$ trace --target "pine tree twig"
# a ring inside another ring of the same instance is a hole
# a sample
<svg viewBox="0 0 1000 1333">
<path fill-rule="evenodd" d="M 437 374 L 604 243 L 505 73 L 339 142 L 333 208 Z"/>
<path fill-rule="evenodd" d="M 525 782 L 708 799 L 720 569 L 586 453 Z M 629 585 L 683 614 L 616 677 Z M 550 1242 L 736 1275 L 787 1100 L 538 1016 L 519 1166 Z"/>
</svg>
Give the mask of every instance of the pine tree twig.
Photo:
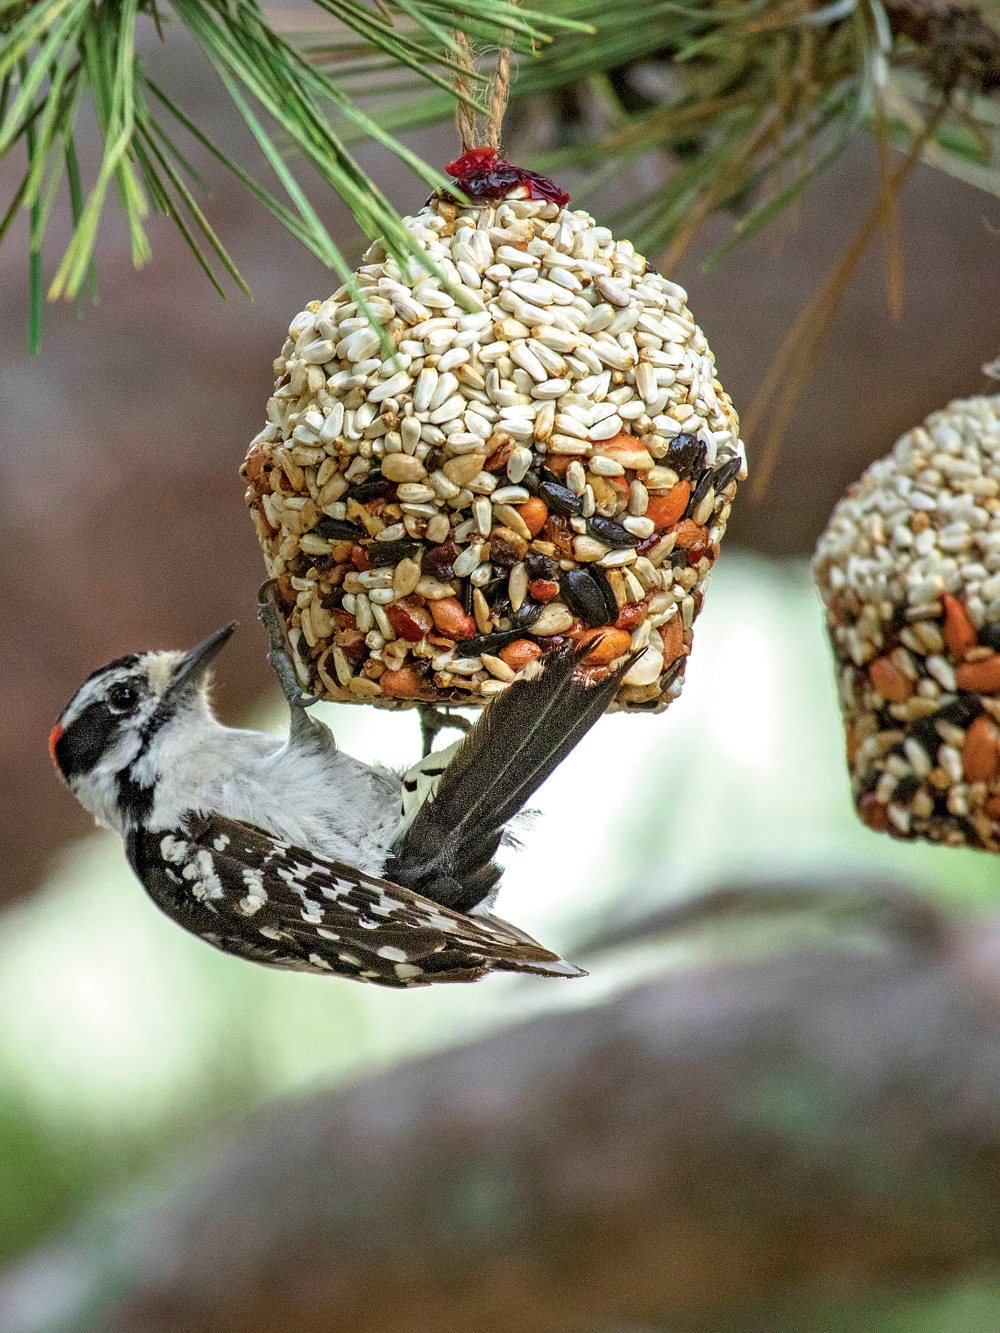
<svg viewBox="0 0 1000 1333">
<path fill-rule="evenodd" d="M 1000 195 L 1000 170 L 990 164 L 998 119 L 987 95 L 1000 88 L 1000 38 L 974 5 L 940 7 L 922 0 L 726 0 L 629 0 L 574 0 L 537 9 L 489 0 L 314 0 L 333 28 L 329 43 L 282 38 L 256 6 L 227 6 L 212 0 L 176 0 L 166 27 L 153 0 L 0 0 L 0 158 L 25 143 L 28 123 L 38 123 L 28 186 L 18 206 L 39 207 L 32 228 L 32 256 L 40 253 L 77 107 L 92 102 L 109 141 L 97 182 L 77 180 L 84 200 L 49 295 L 77 293 L 92 268 L 93 239 L 106 199 L 115 192 L 128 221 L 135 263 L 150 254 L 143 222 L 147 170 L 158 171 L 147 148 L 141 169 L 130 99 L 145 75 L 134 45 L 135 25 L 148 22 L 162 39 L 184 24 L 254 123 L 253 134 L 292 207 L 265 203 L 299 239 L 341 274 L 346 269 L 287 158 L 296 153 L 318 170 L 325 188 L 343 197 L 366 236 L 383 235 L 391 255 L 425 262 L 394 209 L 352 157 L 351 145 L 370 137 L 391 150 L 433 189 L 448 188 L 445 178 L 405 147 L 398 134 L 457 114 L 463 148 L 477 145 L 476 114 L 485 117 L 484 143 L 498 148 L 505 98 L 547 98 L 560 141 L 541 170 L 580 168 L 589 173 L 579 193 L 608 185 L 642 154 L 658 155 L 668 168 L 664 182 L 629 198 L 629 239 L 646 254 L 665 250 L 673 264 L 710 216 L 722 210 L 744 213 L 731 240 L 707 262 L 711 265 L 792 206 L 862 127 L 875 134 L 884 171 L 888 140 L 899 135 L 892 105 L 880 112 L 875 96 L 879 68 L 912 69 L 925 95 L 945 87 L 967 90 L 947 134 L 925 145 L 924 160 L 980 188 Z M 886 222 L 890 303 L 898 310 L 901 279 L 898 232 L 890 210 Z M 670 70 L 670 93 L 659 99 L 640 88 L 638 70 L 651 64 Z M 253 174 L 226 154 L 212 154 L 245 185 Z M 477 66 L 477 52 L 500 51 L 493 79 Z M 601 87 L 599 117 L 586 111 Z"/>
<path fill-rule="evenodd" d="M 792 414 L 814 364 L 823 337 L 857 266 L 876 233 L 885 223 L 890 205 L 919 161 L 924 148 L 933 136 L 949 105 L 951 94 L 945 94 L 914 141 L 905 159 L 892 175 L 842 257 L 817 293 L 800 312 L 777 352 L 743 422 L 744 435 L 751 439 L 777 393 L 773 415 L 755 466 L 750 495 L 752 503 L 760 503 L 766 494 Z"/>
</svg>

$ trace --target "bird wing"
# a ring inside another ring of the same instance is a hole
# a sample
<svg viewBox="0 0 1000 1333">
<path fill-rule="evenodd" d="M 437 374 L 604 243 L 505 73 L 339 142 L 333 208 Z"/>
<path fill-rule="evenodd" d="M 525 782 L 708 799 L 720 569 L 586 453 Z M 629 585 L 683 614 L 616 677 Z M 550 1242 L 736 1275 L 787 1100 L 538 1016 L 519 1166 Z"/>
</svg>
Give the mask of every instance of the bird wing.
<svg viewBox="0 0 1000 1333">
<path fill-rule="evenodd" d="M 528 972 L 551 976 L 587 975 L 506 923 L 491 917 L 469 917 L 442 907 L 408 889 L 284 841 L 251 824 L 218 816 L 189 815 L 178 830 L 137 830 L 129 836 L 128 855 L 134 870 L 156 904 L 178 923 L 225 952 L 274 967 L 337 974 L 394 988 L 473 980 L 493 970 Z"/>
</svg>

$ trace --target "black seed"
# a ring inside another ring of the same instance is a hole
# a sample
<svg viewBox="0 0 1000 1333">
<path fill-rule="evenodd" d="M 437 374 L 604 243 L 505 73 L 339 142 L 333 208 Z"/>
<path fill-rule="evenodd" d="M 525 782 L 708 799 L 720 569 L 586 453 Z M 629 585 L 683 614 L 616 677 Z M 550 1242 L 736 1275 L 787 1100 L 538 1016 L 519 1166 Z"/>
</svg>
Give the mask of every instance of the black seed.
<svg viewBox="0 0 1000 1333">
<path fill-rule="evenodd" d="M 898 631 L 906 627 L 909 622 L 906 615 L 907 607 L 906 601 L 893 604 L 891 622 L 892 627 Z M 851 623 L 856 621 L 857 617 L 853 615 Z"/>
<path fill-rule="evenodd" d="M 549 509 L 562 516 L 567 517 L 578 515 L 582 508 L 582 499 L 576 496 L 567 488 L 561 485 L 554 480 L 541 481 L 539 488 L 539 496 L 548 504 Z"/>
<path fill-rule="evenodd" d="M 584 621 L 589 628 L 596 628 L 609 624 L 607 607 L 601 590 L 588 573 L 581 570 L 574 570 L 564 573 L 561 582 L 564 600 L 571 610 Z"/>
<path fill-rule="evenodd" d="M 513 616 L 513 626 L 519 630 L 526 629 L 535 623 L 542 614 L 543 605 L 527 597 L 523 604 Z"/>
<path fill-rule="evenodd" d="M 711 469 L 706 469 L 701 475 L 692 493 L 683 517 L 690 517 L 704 498 L 714 481 L 714 475 Z"/>
<path fill-rule="evenodd" d="M 893 792 L 891 799 L 893 803 L 905 805 L 915 796 L 921 785 L 919 779 L 911 774 L 900 779 Z"/>
<path fill-rule="evenodd" d="M 538 495 L 540 483 L 540 478 L 537 472 L 529 469 L 519 484 L 525 487 L 531 495 Z"/>
<path fill-rule="evenodd" d="M 462 578 L 461 595 L 461 601 L 463 609 L 467 615 L 473 614 L 473 585 L 469 577 Z"/>
<path fill-rule="evenodd" d="M 675 570 L 687 567 L 688 561 L 688 553 L 686 549 L 678 548 L 671 553 L 670 557 L 671 567 Z"/>
<path fill-rule="evenodd" d="M 953 701 L 939 708 L 932 716 L 932 721 L 943 721 L 962 728 L 967 728 L 983 711 L 979 696 L 974 694 L 963 694 Z"/>
<path fill-rule="evenodd" d="M 948 792 L 939 790 L 933 790 L 934 806 L 934 815 L 941 819 L 949 820 L 953 818 L 947 806 Z"/>
<path fill-rule="evenodd" d="M 535 552 L 530 551 L 526 554 L 525 562 L 529 578 L 533 580 L 540 579 L 551 581 L 558 581 L 559 575 L 559 565 L 552 557 Z"/>
<path fill-rule="evenodd" d="M 331 573 L 337 567 L 337 563 L 332 555 L 311 555 L 309 558 L 309 563 L 311 567 L 317 570 L 318 574 L 323 575 Z"/>
<path fill-rule="evenodd" d="M 361 483 L 351 486 L 346 493 L 346 499 L 352 499 L 361 504 L 386 495 L 394 484 L 387 478 L 377 473 L 375 476 Z"/>
<path fill-rule="evenodd" d="M 345 541 L 358 541 L 367 538 L 368 534 L 357 524 L 327 516 L 323 516 L 315 526 L 315 531 L 324 538 Z"/>
<path fill-rule="evenodd" d="M 490 580 L 486 584 L 481 586 L 481 590 L 488 604 L 492 609 L 501 597 L 506 595 L 508 588 L 508 579 L 502 576 Z M 506 597 L 507 605 L 509 611 L 509 597 Z"/>
<path fill-rule="evenodd" d="M 707 449 L 705 444 L 689 433 L 681 433 L 674 437 L 669 446 L 664 463 L 678 474 L 679 479 L 689 478 L 700 473 L 704 466 Z"/>
<path fill-rule="evenodd" d="M 496 595 L 490 606 L 494 618 L 505 618 L 509 617 L 513 614 L 511 601 L 507 592 L 507 581 L 504 579 L 502 591 Z"/>
<path fill-rule="evenodd" d="M 598 564 L 589 564 L 586 572 L 595 582 L 600 590 L 604 599 L 606 608 L 610 619 L 607 623 L 613 623 L 617 620 L 619 612 L 618 604 L 610 583 L 603 569 Z"/>
<path fill-rule="evenodd" d="M 410 539 L 401 539 L 393 541 L 373 541 L 366 549 L 373 566 L 378 567 L 398 564 L 403 558 L 414 559 L 422 549 L 419 543 Z"/>
<path fill-rule="evenodd" d="M 981 645 L 989 647 L 1000 652 L 1000 622 L 993 622 L 983 626 L 979 633 L 979 641 Z"/>
<path fill-rule="evenodd" d="M 723 491 L 736 477 L 740 469 L 742 461 L 738 455 L 725 461 L 719 466 L 714 475 L 714 483 L 717 492 Z"/>
<path fill-rule="evenodd" d="M 929 759 L 934 762 L 941 740 L 931 717 L 925 717 L 917 721 L 911 728 L 911 735 L 928 755 Z"/>
<path fill-rule="evenodd" d="M 620 549 L 633 548 L 639 544 L 640 539 L 627 531 L 621 525 L 610 519 L 597 516 L 587 519 L 587 527 L 589 534 L 613 549 Z"/>
<path fill-rule="evenodd" d="M 969 819 L 963 816 L 957 818 L 957 823 L 964 835 L 968 846 L 972 848 L 980 848 L 985 846 L 978 831 Z"/>
<path fill-rule="evenodd" d="M 484 635 L 476 636 L 456 643 L 456 654 L 465 657 L 474 657 L 484 653 L 495 655 L 500 650 L 523 636 L 521 629 L 511 629 Z"/>
</svg>

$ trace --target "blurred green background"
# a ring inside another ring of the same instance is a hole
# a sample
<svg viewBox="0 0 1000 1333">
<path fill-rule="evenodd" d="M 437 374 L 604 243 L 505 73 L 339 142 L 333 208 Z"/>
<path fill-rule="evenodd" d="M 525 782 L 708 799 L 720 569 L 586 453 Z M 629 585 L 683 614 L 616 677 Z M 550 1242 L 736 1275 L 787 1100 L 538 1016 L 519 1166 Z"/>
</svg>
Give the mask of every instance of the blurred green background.
<svg viewBox="0 0 1000 1333">
<path fill-rule="evenodd" d="M 655 971 L 703 956 L 766 947 L 768 929 L 758 938 L 660 941 L 597 959 L 589 981 L 567 985 L 499 977 L 477 986 L 394 992 L 251 967 L 217 953 L 175 928 L 140 892 L 114 835 L 96 832 L 67 846 L 36 895 L 0 920 L 0 1245 L 7 1260 L 92 1201 L 195 1156 L 243 1112 L 276 1097 L 336 1085 L 554 1007 L 591 1004 Z M 804 561 L 769 561 L 730 550 L 713 578 L 681 701 L 661 717 L 607 717 L 544 787 L 520 854 L 509 854 L 499 909 L 543 941 L 574 956 L 574 942 L 599 927 L 734 878 L 776 881 L 831 871 L 889 872 L 963 911 L 990 906 L 996 898 L 996 864 L 982 854 L 895 843 L 865 830 L 853 814 L 821 614 Z M 903 1299 L 834 1308 L 820 1320 L 776 1312 L 774 1328 L 980 1333 L 1000 1327 L 1000 1292 L 978 1283 Z M 326 704 L 319 709 L 345 750 L 367 760 L 404 764 L 417 747 L 417 719 Z M 266 710 L 248 721 L 278 728 L 281 714 Z"/>
</svg>

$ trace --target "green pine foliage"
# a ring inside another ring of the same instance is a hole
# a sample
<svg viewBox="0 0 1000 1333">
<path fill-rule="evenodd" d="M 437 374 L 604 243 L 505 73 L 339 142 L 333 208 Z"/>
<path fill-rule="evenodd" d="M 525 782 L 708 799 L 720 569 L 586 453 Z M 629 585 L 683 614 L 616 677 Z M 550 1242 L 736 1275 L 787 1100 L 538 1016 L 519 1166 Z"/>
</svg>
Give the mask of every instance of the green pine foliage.
<svg viewBox="0 0 1000 1333">
<path fill-rule="evenodd" d="M 198 200 L 205 186 L 188 156 L 197 144 L 227 169 L 308 248 L 351 285 L 351 269 L 310 202 L 294 163 L 306 162 L 347 203 L 365 236 L 383 236 L 392 255 L 427 265 L 392 206 L 351 152 L 360 140 L 377 140 L 436 190 L 448 184 L 439 170 L 410 151 L 397 135 L 451 117 L 458 98 L 484 107 L 495 48 L 510 47 L 515 65 L 512 113 L 542 104 L 552 128 L 551 147 L 528 165 L 548 173 L 583 173 L 573 199 L 583 204 L 642 156 L 660 155 L 663 179 L 606 221 L 624 226 L 639 249 L 675 262 L 704 220 L 721 209 L 732 212 L 735 233 L 711 263 L 780 214 L 859 131 L 873 132 L 884 147 L 913 148 L 942 98 L 946 108 L 921 151 L 924 159 L 994 194 L 1000 194 L 1000 174 L 991 163 L 1000 110 L 989 96 L 1000 83 L 1000 41 L 988 12 L 934 9 L 923 0 L 658 0 L 537 0 L 529 9 L 498 0 L 315 0 L 325 31 L 305 39 L 280 34 L 253 0 L 173 0 L 169 13 L 157 12 L 157 0 L 0 0 L 0 159 L 18 152 L 24 173 L 0 223 L 0 243 L 21 208 L 30 211 L 31 346 L 38 346 L 43 293 L 42 246 L 52 212 L 67 199 L 74 231 L 49 280 L 48 299 L 96 293 L 92 256 L 99 220 L 112 194 L 128 222 L 133 260 L 138 267 L 151 255 L 145 222 L 150 212 L 170 215 L 211 283 L 224 298 L 224 278 L 250 293 Z M 149 77 L 135 48 L 138 27 L 153 25 L 168 42 L 179 24 L 194 37 L 256 140 L 275 179 L 269 188 L 208 138 L 170 94 Z M 82 181 L 74 143 L 75 118 L 89 100 L 103 134 L 104 154 L 95 179 Z M 459 32 L 481 53 L 468 92 L 455 92 L 452 80 L 463 68 Z"/>
</svg>

